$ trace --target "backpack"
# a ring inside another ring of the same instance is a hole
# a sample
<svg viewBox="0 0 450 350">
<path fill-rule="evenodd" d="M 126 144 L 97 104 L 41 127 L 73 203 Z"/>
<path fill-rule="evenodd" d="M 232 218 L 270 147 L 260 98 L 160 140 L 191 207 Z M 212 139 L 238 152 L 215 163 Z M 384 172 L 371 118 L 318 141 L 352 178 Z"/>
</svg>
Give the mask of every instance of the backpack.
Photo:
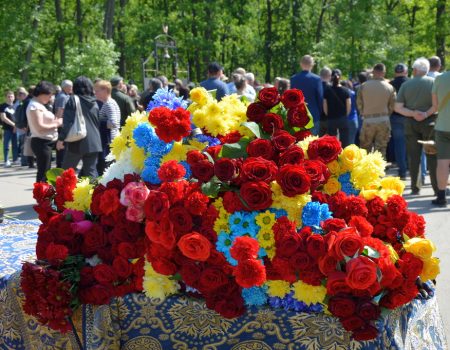
<svg viewBox="0 0 450 350">
<path fill-rule="evenodd" d="M 20 129 L 24 129 L 28 127 L 28 124 L 26 112 L 30 99 L 28 98 L 21 103 L 19 105 L 16 109 L 14 113 L 14 118 L 16 127 Z"/>
</svg>

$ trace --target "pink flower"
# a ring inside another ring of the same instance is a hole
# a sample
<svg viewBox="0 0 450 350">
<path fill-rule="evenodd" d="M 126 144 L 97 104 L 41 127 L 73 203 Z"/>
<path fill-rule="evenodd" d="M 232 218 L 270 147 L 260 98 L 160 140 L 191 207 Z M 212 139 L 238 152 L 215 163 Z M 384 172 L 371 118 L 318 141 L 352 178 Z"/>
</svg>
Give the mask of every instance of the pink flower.
<svg viewBox="0 0 450 350">
<path fill-rule="evenodd" d="M 65 209 L 63 212 L 64 215 L 71 215 L 71 218 L 72 222 L 79 222 L 84 220 L 85 219 L 85 215 L 83 211 L 81 211 L 70 209 Z"/>
<path fill-rule="evenodd" d="M 150 191 L 143 182 L 131 182 L 125 186 L 120 195 L 120 203 L 125 206 L 130 206 L 130 205 L 138 207 L 142 207 L 143 206 L 148 195 Z"/>
<path fill-rule="evenodd" d="M 90 230 L 94 223 L 88 220 L 83 220 L 77 222 L 71 223 L 71 227 L 74 233 L 78 233 L 82 234 Z"/>
<path fill-rule="evenodd" d="M 143 221 L 145 217 L 144 210 L 142 206 L 135 206 L 131 205 L 127 208 L 126 215 L 127 220 L 135 222 L 141 222 Z"/>
</svg>

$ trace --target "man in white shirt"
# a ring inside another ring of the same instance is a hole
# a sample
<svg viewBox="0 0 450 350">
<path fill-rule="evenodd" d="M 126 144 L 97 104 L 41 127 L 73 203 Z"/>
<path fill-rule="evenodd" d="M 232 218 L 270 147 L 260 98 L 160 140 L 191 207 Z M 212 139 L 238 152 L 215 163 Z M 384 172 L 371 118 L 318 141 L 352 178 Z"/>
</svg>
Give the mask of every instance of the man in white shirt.
<svg viewBox="0 0 450 350">
<path fill-rule="evenodd" d="M 440 72 L 441 66 L 441 61 L 439 57 L 438 56 L 434 56 L 428 59 L 428 60 L 430 64 L 430 69 L 427 75 L 428 76 L 435 78 L 441 74 Z"/>
</svg>

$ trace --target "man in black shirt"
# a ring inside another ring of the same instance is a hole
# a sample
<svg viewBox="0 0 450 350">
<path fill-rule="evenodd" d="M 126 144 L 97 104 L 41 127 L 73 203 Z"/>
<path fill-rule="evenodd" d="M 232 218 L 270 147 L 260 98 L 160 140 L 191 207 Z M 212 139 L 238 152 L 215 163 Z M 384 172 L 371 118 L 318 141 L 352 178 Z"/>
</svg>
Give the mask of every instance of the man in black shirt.
<svg viewBox="0 0 450 350">
<path fill-rule="evenodd" d="M 390 117 L 392 139 L 394 146 L 394 150 L 395 160 L 399 169 L 398 172 L 399 177 L 403 180 L 406 180 L 407 163 L 406 160 L 406 144 L 404 132 L 404 122 L 405 118 L 401 115 L 394 111 Z M 401 85 L 408 80 L 408 68 L 405 64 L 401 63 L 396 65 L 394 70 L 395 74 L 395 78 L 389 82 L 395 89 L 397 94 L 400 89 Z"/>
<path fill-rule="evenodd" d="M 6 99 L 6 102 L 0 105 L 0 118 L 2 123 L 3 129 L 3 149 L 4 155 L 5 167 L 11 167 L 11 165 L 17 163 L 18 155 L 18 148 L 16 128 L 15 124 L 14 115 L 14 110 L 13 106 L 15 97 L 13 91 L 7 91 L 5 95 Z M 12 152 L 13 156 L 13 162 L 11 163 L 9 159 L 9 144 L 11 143 Z"/>
</svg>

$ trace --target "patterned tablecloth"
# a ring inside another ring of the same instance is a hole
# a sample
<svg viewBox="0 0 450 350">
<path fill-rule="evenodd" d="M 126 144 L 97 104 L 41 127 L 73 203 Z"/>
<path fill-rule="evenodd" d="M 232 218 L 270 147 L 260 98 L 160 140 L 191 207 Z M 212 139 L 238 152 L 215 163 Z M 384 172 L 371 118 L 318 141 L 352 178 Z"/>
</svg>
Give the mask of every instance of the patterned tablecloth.
<svg viewBox="0 0 450 350">
<path fill-rule="evenodd" d="M 404 349 L 418 350 L 447 349 L 445 337 L 436 299 L 417 300 L 383 317 L 378 324 L 380 335 L 376 340 L 368 342 L 351 341 L 349 333 L 345 332 L 336 318 L 322 314 L 310 314 L 270 309 L 252 309 L 243 317 L 232 320 L 225 319 L 207 308 L 202 301 L 180 296 L 173 296 L 163 302 L 146 298 L 143 294 L 132 294 L 122 298 L 114 299 L 111 304 L 99 307 L 85 306 L 77 312 L 74 321 L 85 349 L 165 349 L 195 350 L 206 349 L 258 350 L 283 349 L 325 350 Z M 37 222 L 9 222 L 0 226 L 0 349 L 78 349 L 74 334 L 63 336 L 39 325 L 33 318 L 24 314 L 21 307 L 23 295 L 19 287 L 19 274 L 11 272 L 19 270 L 21 261 L 33 259 Z"/>
</svg>

